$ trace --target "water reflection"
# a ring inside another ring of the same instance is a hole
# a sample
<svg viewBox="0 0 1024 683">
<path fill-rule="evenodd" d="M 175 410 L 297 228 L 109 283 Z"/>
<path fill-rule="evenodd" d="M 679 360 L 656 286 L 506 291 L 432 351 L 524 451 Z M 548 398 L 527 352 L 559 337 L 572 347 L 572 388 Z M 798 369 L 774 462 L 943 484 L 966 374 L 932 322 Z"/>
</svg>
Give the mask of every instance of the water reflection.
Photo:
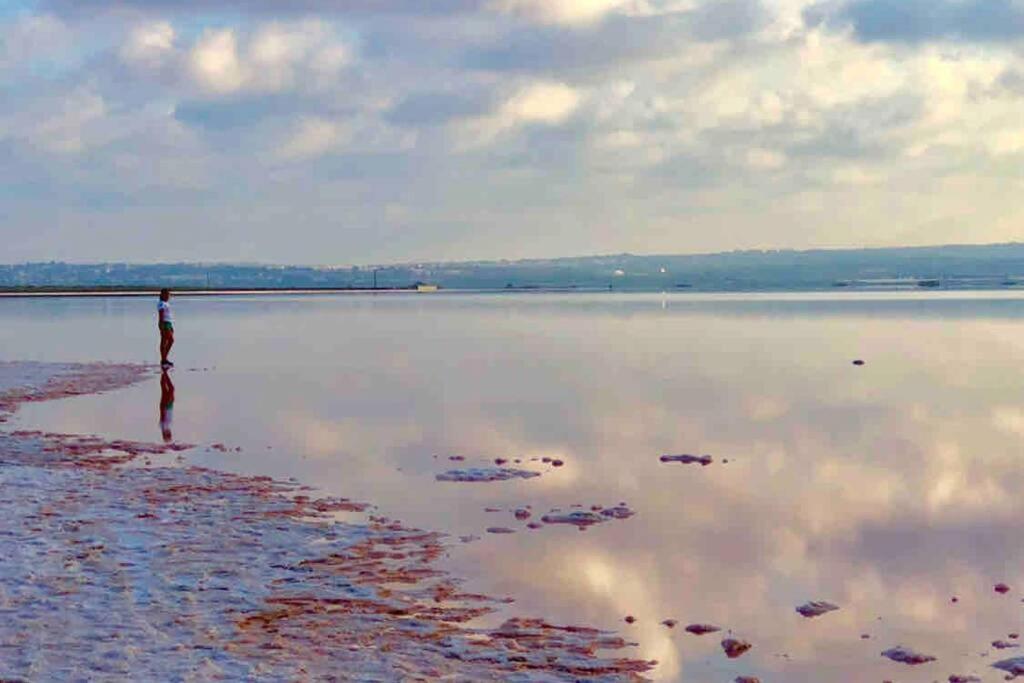
<svg viewBox="0 0 1024 683">
<path fill-rule="evenodd" d="M 695 303 L 670 298 L 600 301 L 500 299 L 385 301 L 182 302 L 179 318 L 195 339 L 175 378 L 189 397 L 174 427 L 183 441 L 242 447 L 241 454 L 198 453 L 199 462 L 223 468 L 298 477 L 335 493 L 378 503 L 383 514 L 481 540 L 454 546 L 450 561 L 475 590 L 513 595 L 521 612 L 621 629 L 641 642 L 640 655 L 659 659 L 661 680 L 725 681 L 743 673 L 771 681 L 931 681 L 974 671 L 991 681 L 992 641 L 1023 630 L 1024 550 L 1020 535 L 1024 407 L 1024 301 L 1004 300 L 944 308 L 917 300 L 802 303 L 794 309 L 777 300 Z M 23 425 L 145 439 L 152 422 L 137 400 L 150 386 L 26 409 L 19 420 Z M 535 512 L 628 502 L 638 515 L 578 531 L 568 526 L 528 530 L 511 512 L 528 503 Z M 456 453 L 472 466 L 515 457 L 544 472 L 539 479 L 488 484 L 442 483 L 433 478 Z M 754 649 L 736 661 L 726 660 L 714 635 L 699 638 L 659 624 L 666 618 L 715 623 L 754 643 Z M 938 662 L 913 668 L 883 660 L 879 652 L 900 643 L 937 656 Z M 716 461 L 707 467 L 658 462 L 662 453 L 710 453 Z M 804 619 L 793 608 L 819 598 L 842 608 L 817 619 Z M 487 535 L 489 525 L 515 528 L 515 535 Z M 530 462 L 544 457 L 565 460 L 561 469 Z M 95 323 L 122 319 L 116 310 L 97 315 Z M 991 590 L 999 580 L 1014 589 L 1005 597 Z M 217 370 L 187 373 L 188 364 Z"/>
<path fill-rule="evenodd" d="M 173 412 L 175 397 L 175 388 L 167 368 L 161 370 L 160 383 L 159 423 L 162 437 L 164 443 L 171 443 L 173 440 L 172 430 L 173 418 Z"/>
</svg>

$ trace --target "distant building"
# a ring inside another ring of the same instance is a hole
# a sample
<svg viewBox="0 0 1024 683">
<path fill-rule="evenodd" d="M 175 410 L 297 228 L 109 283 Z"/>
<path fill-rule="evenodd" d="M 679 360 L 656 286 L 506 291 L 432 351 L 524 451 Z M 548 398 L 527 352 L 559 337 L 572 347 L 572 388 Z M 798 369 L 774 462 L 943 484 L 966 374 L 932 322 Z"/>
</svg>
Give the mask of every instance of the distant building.
<svg viewBox="0 0 1024 683">
<path fill-rule="evenodd" d="M 415 291 L 420 292 L 435 292 L 439 289 L 438 285 L 419 282 L 415 284 Z"/>
</svg>

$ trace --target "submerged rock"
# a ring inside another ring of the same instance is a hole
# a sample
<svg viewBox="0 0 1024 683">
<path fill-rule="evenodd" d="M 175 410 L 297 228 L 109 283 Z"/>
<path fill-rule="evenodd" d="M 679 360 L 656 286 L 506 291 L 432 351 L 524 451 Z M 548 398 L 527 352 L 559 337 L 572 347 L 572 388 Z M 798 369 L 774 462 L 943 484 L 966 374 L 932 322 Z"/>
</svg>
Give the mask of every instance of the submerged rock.
<svg viewBox="0 0 1024 683">
<path fill-rule="evenodd" d="M 484 467 L 482 468 L 469 468 L 452 470 L 436 475 L 436 480 L 450 482 L 477 483 L 504 481 L 515 479 L 528 479 L 540 476 L 540 473 L 531 471 L 511 468 L 496 468 Z"/>
<path fill-rule="evenodd" d="M 826 601 L 811 601 L 797 607 L 796 611 L 803 616 L 807 618 L 812 618 L 820 616 L 829 612 L 838 610 L 839 607 Z"/>
<path fill-rule="evenodd" d="M 675 462 L 685 464 L 699 464 L 703 466 L 709 466 L 713 461 L 712 457 L 708 455 L 697 456 L 685 454 L 679 455 L 663 455 L 659 458 L 661 462 L 666 463 Z"/>
<path fill-rule="evenodd" d="M 889 649 L 881 653 L 881 655 L 893 661 L 910 665 L 919 665 L 937 660 L 932 656 L 923 654 L 902 646 L 898 646 Z"/>
<path fill-rule="evenodd" d="M 1019 647 L 1019 644 L 1011 642 L 1004 640 L 995 640 L 990 644 L 995 648 L 1000 650 L 1014 648 Z"/>
<path fill-rule="evenodd" d="M 751 649 L 752 645 L 748 642 L 743 640 L 732 638 L 726 638 L 721 643 L 723 650 L 728 658 L 733 659 L 738 658 Z"/>
<path fill-rule="evenodd" d="M 1007 678 L 1009 680 L 1018 676 L 1024 676 L 1024 657 L 1013 658 L 1002 660 L 993 664 L 992 667 L 1010 674 Z"/>
<path fill-rule="evenodd" d="M 1003 583 L 999 583 L 994 586 L 994 591 L 1000 594 L 1005 594 L 1009 592 L 1011 588 L 1007 584 Z"/>
<path fill-rule="evenodd" d="M 541 521 L 547 524 L 563 524 L 574 525 L 578 527 L 585 527 L 604 522 L 606 519 L 596 513 L 581 511 L 574 511 L 569 513 L 555 513 L 542 516 Z"/>
<path fill-rule="evenodd" d="M 496 534 L 512 534 L 516 532 L 514 530 L 506 527 L 490 527 L 486 529 L 487 533 Z"/>
<path fill-rule="evenodd" d="M 600 510 L 600 514 L 605 517 L 617 519 L 626 519 L 635 515 L 635 512 L 626 506 L 622 505 L 619 505 L 614 507 L 602 509 Z"/>
<path fill-rule="evenodd" d="M 983 680 L 979 677 L 974 675 L 951 675 L 947 678 L 949 683 L 979 683 Z"/>
<path fill-rule="evenodd" d="M 684 630 L 692 634 L 700 636 L 721 631 L 722 629 L 717 626 L 709 624 L 698 624 L 696 623 L 686 626 Z"/>
</svg>

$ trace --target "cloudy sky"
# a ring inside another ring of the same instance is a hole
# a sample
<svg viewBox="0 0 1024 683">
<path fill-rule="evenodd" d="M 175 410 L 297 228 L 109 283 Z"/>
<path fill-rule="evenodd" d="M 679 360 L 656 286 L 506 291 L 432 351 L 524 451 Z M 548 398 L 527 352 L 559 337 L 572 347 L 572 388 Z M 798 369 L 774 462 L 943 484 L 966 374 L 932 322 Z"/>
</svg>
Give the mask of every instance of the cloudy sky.
<svg viewBox="0 0 1024 683">
<path fill-rule="evenodd" d="M 211 260 L 346 264 L 412 260 L 554 256 L 617 252 L 700 252 L 740 248 L 886 245 L 1007 241 L 1024 235 L 1024 0 L 121 0 L 0 0 L 0 260 Z"/>
</svg>

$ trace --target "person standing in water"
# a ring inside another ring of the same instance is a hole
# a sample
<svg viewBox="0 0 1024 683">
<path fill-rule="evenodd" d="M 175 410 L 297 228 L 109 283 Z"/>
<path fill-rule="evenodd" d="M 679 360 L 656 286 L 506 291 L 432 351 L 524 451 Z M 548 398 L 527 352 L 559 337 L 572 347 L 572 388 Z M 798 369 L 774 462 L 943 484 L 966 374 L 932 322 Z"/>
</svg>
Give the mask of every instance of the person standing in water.
<svg viewBox="0 0 1024 683">
<path fill-rule="evenodd" d="M 165 288 L 160 291 L 160 296 L 157 308 L 158 312 L 158 327 L 160 335 L 160 344 L 161 366 L 165 368 L 173 367 L 173 363 L 168 359 L 168 355 L 174 343 L 174 339 L 173 320 L 169 301 L 170 297 L 170 291 Z"/>
</svg>

